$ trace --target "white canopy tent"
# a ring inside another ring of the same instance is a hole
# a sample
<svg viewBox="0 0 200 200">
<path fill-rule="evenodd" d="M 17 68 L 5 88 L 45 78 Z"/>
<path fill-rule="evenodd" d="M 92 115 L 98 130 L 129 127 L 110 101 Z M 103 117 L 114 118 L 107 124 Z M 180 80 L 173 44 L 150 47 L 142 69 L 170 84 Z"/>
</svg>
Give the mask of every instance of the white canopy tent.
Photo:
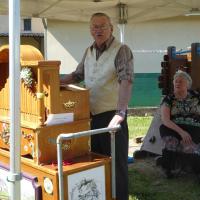
<svg viewBox="0 0 200 200">
<path fill-rule="evenodd" d="M 60 0 L 9 0 L 9 5 L 7 0 L 0 0 L 0 14 L 5 15 L 9 15 L 9 32 L 10 54 L 10 76 L 11 82 L 10 84 L 11 88 L 10 92 L 11 100 L 10 104 L 11 106 L 11 139 L 10 143 L 11 145 L 10 168 L 11 172 L 8 179 L 11 183 L 11 200 L 20 200 L 20 124 L 20 102 L 19 95 L 20 91 L 19 86 L 20 60 L 20 52 L 19 48 L 20 42 L 20 16 L 35 17 L 72 21 L 76 21 L 88 22 L 92 13 L 99 12 L 103 12 L 108 13 L 111 18 L 114 22 L 123 24 L 127 22 L 130 23 L 135 23 L 152 20 L 167 18 L 184 15 L 199 15 L 200 7 L 200 0 L 120 0 Z M 119 7 L 124 9 L 119 12 Z M 124 30 L 122 26 L 122 33 Z"/>
<path fill-rule="evenodd" d="M 200 1 L 198 0 L 141 0 L 21 0 L 21 16 L 26 16 L 53 19 L 73 21 L 80 21 L 85 22 L 89 21 L 91 14 L 97 12 L 103 12 L 108 13 L 111 17 L 113 21 L 118 22 L 119 18 L 119 14 L 118 10 L 119 4 L 125 4 L 128 11 L 128 23 L 133 23 L 145 21 L 165 18 L 179 16 L 191 13 L 192 14 L 199 14 L 200 6 Z M 0 14 L 8 14 L 8 0 L 0 0 Z"/>
</svg>

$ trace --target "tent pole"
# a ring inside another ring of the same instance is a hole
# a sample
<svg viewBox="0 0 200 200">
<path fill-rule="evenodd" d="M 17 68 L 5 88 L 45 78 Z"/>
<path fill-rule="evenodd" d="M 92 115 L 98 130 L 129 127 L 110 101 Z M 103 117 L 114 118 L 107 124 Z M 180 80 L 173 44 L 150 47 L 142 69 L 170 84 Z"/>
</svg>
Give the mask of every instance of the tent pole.
<svg viewBox="0 0 200 200">
<path fill-rule="evenodd" d="M 120 41 L 123 45 L 124 44 L 125 32 L 125 24 L 118 24 L 118 28 L 120 29 Z"/>
<path fill-rule="evenodd" d="M 118 27 L 120 30 L 120 41 L 123 45 L 124 44 L 125 32 L 125 24 L 127 23 L 128 17 L 128 9 L 127 5 L 123 3 L 119 3 L 118 6 L 119 18 L 118 20 L 119 24 L 118 22 Z"/>
<path fill-rule="evenodd" d="M 21 132 L 20 129 L 20 72 L 20 0 L 9 0 L 9 77 L 10 83 L 9 81 L 10 87 L 10 172 L 8 175 L 7 179 L 9 183 L 11 200 L 21 200 L 21 189 L 20 182 L 21 178 L 20 147 Z"/>
<path fill-rule="evenodd" d="M 46 18 L 42 18 L 42 21 L 44 29 L 44 57 L 46 61 L 47 59 L 47 28 L 48 30 L 47 23 L 47 19 Z"/>
</svg>

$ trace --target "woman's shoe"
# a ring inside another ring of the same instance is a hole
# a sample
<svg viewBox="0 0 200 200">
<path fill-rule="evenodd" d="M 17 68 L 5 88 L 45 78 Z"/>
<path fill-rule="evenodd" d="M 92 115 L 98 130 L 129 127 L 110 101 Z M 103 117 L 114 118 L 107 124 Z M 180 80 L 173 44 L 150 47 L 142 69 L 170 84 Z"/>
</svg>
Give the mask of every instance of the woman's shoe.
<svg viewBox="0 0 200 200">
<path fill-rule="evenodd" d="M 163 166 L 163 157 L 161 156 L 159 156 L 155 158 L 156 164 L 156 166 Z"/>
</svg>

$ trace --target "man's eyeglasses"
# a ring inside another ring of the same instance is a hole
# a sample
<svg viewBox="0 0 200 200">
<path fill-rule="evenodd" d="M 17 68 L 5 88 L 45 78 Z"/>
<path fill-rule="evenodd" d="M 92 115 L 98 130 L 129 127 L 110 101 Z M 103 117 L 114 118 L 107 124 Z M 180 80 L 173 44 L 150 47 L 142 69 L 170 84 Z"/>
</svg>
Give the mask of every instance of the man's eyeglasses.
<svg viewBox="0 0 200 200">
<path fill-rule="evenodd" d="M 111 26 L 109 25 L 103 25 L 99 26 L 97 25 L 93 25 L 90 27 L 92 31 L 96 31 L 101 30 L 102 31 L 106 30 Z"/>
</svg>

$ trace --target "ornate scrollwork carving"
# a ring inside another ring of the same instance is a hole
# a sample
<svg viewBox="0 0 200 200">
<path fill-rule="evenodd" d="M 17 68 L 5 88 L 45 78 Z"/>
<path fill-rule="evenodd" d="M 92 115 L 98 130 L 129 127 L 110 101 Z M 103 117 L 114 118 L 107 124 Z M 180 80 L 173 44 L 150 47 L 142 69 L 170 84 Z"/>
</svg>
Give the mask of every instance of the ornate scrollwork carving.
<svg viewBox="0 0 200 200">
<path fill-rule="evenodd" d="M 10 130 L 9 126 L 5 123 L 3 123 L 2 126 L 2 131 L 0 133 L 0 137 L 5 144 L 8 145 L 9 145 L 10 141 Z"/>
</svg>

